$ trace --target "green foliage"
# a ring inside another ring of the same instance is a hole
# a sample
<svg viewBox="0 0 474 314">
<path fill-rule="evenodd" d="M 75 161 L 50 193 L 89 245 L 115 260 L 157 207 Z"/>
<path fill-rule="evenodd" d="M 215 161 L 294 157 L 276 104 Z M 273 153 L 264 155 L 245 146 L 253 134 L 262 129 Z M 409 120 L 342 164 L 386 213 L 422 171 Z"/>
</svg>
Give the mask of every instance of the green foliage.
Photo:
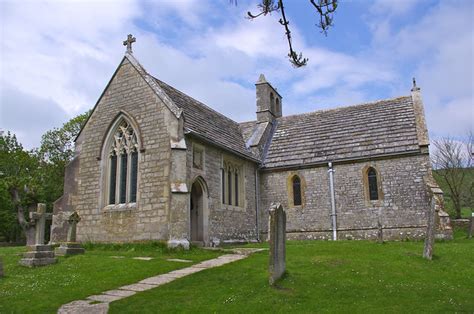
<svg viewBox="0 0 474 314">
<path fill-rule="evenodd" d="M 41 185 L 40 164 L 37 154 L 33 151 L 29 152 L 24 150 L 22 146 L 17 140 L 16 136 L 9 132 L 0 134 L 0 235 L 6 242 L 21 240 L 21 229 L 17 220 L 21 214 L 17 212 L 11 196 L 13 189 L 19 193 L 21 200 L 20 206 L 28 207 L 32 203 L 36 201 L 36 193 L 39 189 Z"/>
<path fill-rule="evenodd" d="M 467 218 L 471 217 L 471 213 L 474 209 L 474 168 L 463 168 L 462 170 L 465 174 L 464 180 L 461 189 L 461 214 L 462 218 Z M 447 211 L 451 217 L 456 217 L 456 213 L 449 187 L 446 182 L 443 178 L 440 172 L 444 170 L 434 170 L 433 175 L 435 179 L 443 191 L 444 193 L 445 206 Z"/>
<path fill-rule="evenodd" d="M 0 241 L 15 242 L 21 240 L 28 214 L 28 209 L 39 202 L 46 203 L 48 211 L 52 211 L 53 203 L 63 194 L 64 174 L 66 164 L 73 158 L 74 150 L 74 140 L 90 113 L 86 112 L 72 119 L 59 128 L 47 132 L 43 135 L 40 148 L 26 152 L 15 136 L 9 132 L 0 134 Z M 18 203 L 13 202 L 13 195 L 18 193 Z"/>
</svg>

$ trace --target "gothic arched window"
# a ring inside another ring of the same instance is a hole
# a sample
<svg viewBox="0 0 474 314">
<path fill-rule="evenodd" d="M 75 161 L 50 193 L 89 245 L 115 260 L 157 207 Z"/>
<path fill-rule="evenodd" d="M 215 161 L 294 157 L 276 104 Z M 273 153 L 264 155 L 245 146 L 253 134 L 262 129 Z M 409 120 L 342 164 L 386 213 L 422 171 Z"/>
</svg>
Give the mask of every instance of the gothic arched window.
<svg viewBox="0 0 474 314">
<path fill-rule="evenodd" d="M 369 197 L 370 200 L 377 200 L 379 199 L 378 190 L 377 173 L 375 169 L 371 167 L 370 167 L 367 172 L 368 181 Z"/>
<path fill-rule="evenodd" d="M 302 205 L 302 201 L 301 184 L 301 180 L 298 176 L 294 176 L 292 180 L 293 198 L 293 204 L 294 206 L 298 206 Z"/>
<path fill-rule="evenodd" d="M 132 126 L 126 120 L 122 120 L 115 129 L 115 130 L 109 141 L 111 141 L 108 152 L 108 165 L 107 169 L 108 177 L 108 205 L 114 204 L 135 203 L 137 198 L 138 161 L 138 145 L 137 136 Z"/>
</svg>

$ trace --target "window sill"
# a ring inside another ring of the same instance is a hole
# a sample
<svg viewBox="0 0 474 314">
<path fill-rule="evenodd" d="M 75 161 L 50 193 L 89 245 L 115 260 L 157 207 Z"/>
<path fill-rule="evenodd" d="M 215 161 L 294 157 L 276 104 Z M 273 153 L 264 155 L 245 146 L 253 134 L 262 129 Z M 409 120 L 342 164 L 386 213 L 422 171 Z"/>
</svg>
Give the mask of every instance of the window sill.
<svg viewBox="0 0 474 314">
<path fill-rule="evenodd" d="M 221 208 L 224 210 L 242 211 L 240 212 L 242 212 L 246 210 L 245 207 L 235 206 L 236 205 L 221 204 Z"/>
<path fill-rule="evenodd" d="M 137 208 L 137 203 L 126 203 L 122 204 L 116 204 L 108 205 L 103 208 L 103 212 L 116 212 L 127 211 L 132 210 Z"/>
</svg>

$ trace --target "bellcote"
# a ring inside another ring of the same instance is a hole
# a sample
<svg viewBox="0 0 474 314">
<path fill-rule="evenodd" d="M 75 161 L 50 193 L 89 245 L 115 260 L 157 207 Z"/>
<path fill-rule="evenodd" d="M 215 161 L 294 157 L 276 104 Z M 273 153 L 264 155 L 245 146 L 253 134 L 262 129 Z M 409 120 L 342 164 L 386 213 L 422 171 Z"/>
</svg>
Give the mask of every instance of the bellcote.
<svg viewBox="0 0 474 314">
<path fill-rule="evenodd" d="M 259 78 L 255 85 L 256 85 L 257 123 L 266 122 L 272 122 L 276 118 L 282 117 L 282 98 L 275 88 L 268 82 L 262 73 Z"/>
</svg>

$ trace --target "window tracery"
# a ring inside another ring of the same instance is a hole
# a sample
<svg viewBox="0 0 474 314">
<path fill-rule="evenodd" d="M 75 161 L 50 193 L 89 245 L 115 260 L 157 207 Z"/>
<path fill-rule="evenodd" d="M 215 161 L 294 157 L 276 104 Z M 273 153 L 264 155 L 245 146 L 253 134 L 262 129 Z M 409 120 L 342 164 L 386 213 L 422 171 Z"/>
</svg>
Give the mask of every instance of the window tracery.
<svg viewBox="0 0 474 314">
<path fill-rule="evenodd" d="M 137 190 L 138 168 L 138 143 L 137 136 L 132 126 L 126 120 L 122 120 L 111 137 L 112 142 L 109 149 L 108 176 L 108 195 L 109 193 L 108 201 L 109 205 L 116 204 L 132 203 L 136 202 Z"/>
</svg>

